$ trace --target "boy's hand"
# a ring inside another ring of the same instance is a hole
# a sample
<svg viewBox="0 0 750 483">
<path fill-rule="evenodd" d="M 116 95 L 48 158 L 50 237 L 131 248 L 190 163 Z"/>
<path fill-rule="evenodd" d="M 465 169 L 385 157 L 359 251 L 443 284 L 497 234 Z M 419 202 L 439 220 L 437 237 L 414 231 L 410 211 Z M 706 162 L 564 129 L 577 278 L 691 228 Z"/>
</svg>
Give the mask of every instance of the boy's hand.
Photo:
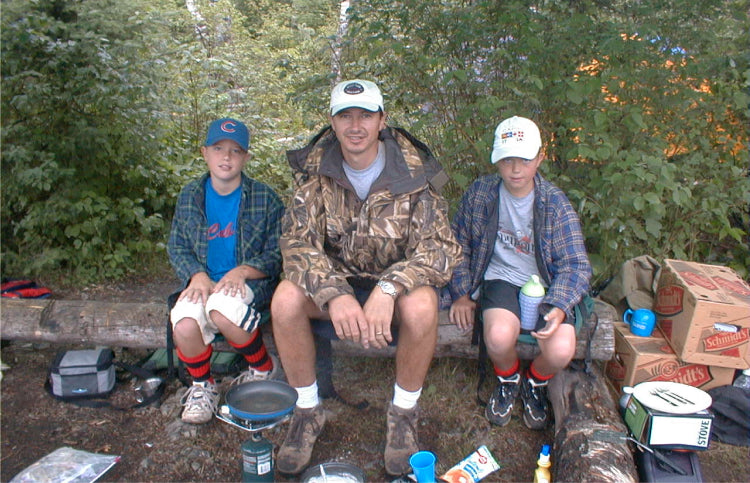
<svg viewBox="0 0 750 483">
<path fill-rule="evenodd" d="M 212 290 L 214 284 L 206 272 L 199 272 L 192 276 L 188 285 L 181 293 L 178 300 L 187 300 L 193 303 L 201 303 L 205 305 L 207 301 L 208 297 Z"/>
<path fill-rule="evenodd" d="M 214 288 L 213 293 L 223 292 L 225 294 L 234 297 L 238 292 L 243 299 L 246 295 L 246 279 L 245 268 L 242 266 L 238 266 L 226 273 L 219 281 Z"/>
<path fill-rule="evenodd" d="M 449 320 L 456 325 L 464 332 L 466 332 L 473 327 L 475 318 L 476 304 L 467 294 L 456 300 L 451 306 L 449 312 Z"/>
<path fill-rule="evenodd" d="M 552 336 L 559 326 L 565 321 L 566 315 L 564 311 L 557 307 L 554 307 L 545 315 L 544 320 L 548 323 L 539 331 L 532 331 L 530 334 L 538 339 L 546 339 Z"/>
</svg>

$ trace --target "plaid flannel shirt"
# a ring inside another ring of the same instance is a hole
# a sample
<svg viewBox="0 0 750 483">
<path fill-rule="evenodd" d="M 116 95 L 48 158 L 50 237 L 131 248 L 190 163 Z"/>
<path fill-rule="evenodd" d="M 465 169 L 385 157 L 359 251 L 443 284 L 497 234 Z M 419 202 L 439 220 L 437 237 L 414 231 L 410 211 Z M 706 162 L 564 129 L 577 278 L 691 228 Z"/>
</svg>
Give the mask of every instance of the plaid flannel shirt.
<svg viewBox="0 0 750 483">
<path fill-rule="evenodd" d="M 574 317 L 573 308 L 588 291 L 592 272 L 585 247 L 579 219 L 569 200 L 561 190 L 537 174 L 534 181 L 534 234 L 535 250 L 538 269 L 549 286 L 543 302 L 562 309 L 570 317 Z M 493 253 L 497 232 L 499 187 L 502 180 L 498 173 L 478 178 L 463 196 L 458 210 L 454 217 L 452 228 L 463 250 L 463 257 L 454 271 L 447 293 L 443 294 L 442 307 L 450 306 L 451 301 L 467 294 L 471 294 L 479 288 Z"/>
<path fill-rule="evenodd" d="M 248 265 L 266 274 L 266 278 L 246 281 L 255 293 L 255 305 L 260 310 L 264 309 L 269 303 L 278 281 L 282 263 L 279 242 L 284 205 L 278 196 L 270 187 L 247 176 L 243 172 L 241 187 L 242 191 L 237 225 L 235 257 L 237 265 Z M 178 199 L 167 248 L 171 263 L 179 279 L 186 285 L 194 274 L 200 272 L 207 272 L 208 243 L 207 236 L 208 224 L 205 209 L 205 183 L 209 176 L 207 172 L 202 177 L 187 184 L 182 190 Z"/>
</svg>

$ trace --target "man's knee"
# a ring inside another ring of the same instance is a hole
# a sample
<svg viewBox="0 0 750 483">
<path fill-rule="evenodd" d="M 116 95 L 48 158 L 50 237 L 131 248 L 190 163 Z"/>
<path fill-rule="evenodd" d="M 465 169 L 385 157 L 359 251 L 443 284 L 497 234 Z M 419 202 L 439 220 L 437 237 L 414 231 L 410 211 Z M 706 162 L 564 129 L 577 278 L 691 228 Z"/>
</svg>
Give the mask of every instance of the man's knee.
<svg viewBox="0 0 750 483">
<path fill-rule="evenodd" d="M 398 302 L 399 314 L 402 319 L 408 320 L 415 319 L 419 320 L 428 319 L 437 319 L 438 307 L 438 301 L 437 292 L 431 287 L 427 286 L 423 286 L 415 289 L 399 298 Z"/>
<path fill-rule="evenodd" d="M 287 280 L 282 280 L 275 291 L 271 301 L 271 315 L 274 323 L 285 323 L 291 320 L 297 320 L 305 317 L 312 302 L 301 287 Z"/>
</svg>

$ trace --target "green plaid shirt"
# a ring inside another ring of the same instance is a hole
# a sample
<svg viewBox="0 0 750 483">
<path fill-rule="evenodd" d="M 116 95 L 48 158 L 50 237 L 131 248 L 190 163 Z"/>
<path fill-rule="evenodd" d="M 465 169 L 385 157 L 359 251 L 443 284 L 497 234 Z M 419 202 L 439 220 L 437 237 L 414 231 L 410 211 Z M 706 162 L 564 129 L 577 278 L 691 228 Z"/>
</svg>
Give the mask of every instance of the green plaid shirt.
<svg viewBox="0 0 750 483">
<path fill-rule="evenodd" d="M 261 309 L 268 304 L 279 278 L 282 262 L 278 243 L 281 230 L 281 221 L 284 211 L 284 205 L 278 196 L 270 187 L 247 176 L 243 172 L 241 187 L 242 191 L 237 226 L 235 257 L 238 265 L 248 265 L 268 275 L 268 278 L 247 281 L 255 293 L 257 307 Z M 205 204 L 205 183 L 209 175 L 207 173 L 200 178 L 192 181 L 183 188 L 178 199 L 167 248 L 170 261 L 179 279 L 186 285 L 194 274 L 207 271 L 208 243 L 207 235 L 208 227 Z"/>
</svg>

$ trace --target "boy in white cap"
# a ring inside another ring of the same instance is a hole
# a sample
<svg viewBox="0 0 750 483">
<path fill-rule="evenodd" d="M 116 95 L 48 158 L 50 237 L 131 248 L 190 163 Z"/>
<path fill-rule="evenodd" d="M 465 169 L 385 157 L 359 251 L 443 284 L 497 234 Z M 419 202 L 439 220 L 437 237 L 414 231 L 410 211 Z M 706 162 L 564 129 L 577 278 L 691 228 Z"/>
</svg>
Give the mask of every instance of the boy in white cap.
<svg viewBox="0 0 750 483">
<path fill-rule="evenodd" d="M 216 411 L 220 396 L 210 370 L 212 343 L 216 334 L 221 333 L 230 345 L 245 357 L 250 367 L 234 380 L 232 384 L 273 377 L 276 368 L 264 345 L 259 327 L 261 311 L 267 310 L 281 270 L 281 257 L 278 243 L 284 207 L 280 199 L 270 187 L 247 176 L 243 171 L 249 156 L 249 131 L 242 122 L 228 117 L 211 122 L 201 151 L 209 172 L 185 186 L 179 195 L 168 244 L 168 253 L 175 272 L 185 285 L 170 313 L 177 353 L 194 382 L 182 397 L 184 408 L 181 417 L 184 422 L 199 424 L 210 421 Z"/>
<path fill-rule="evenodd" d="M 314 445 L 326 420 L 318 395 L 311 319 L 329 319 L 336 337 L 380 349 L 396 343 L 396 379 L 392 400 L 388 401 L 386 442 L 384 456 L 386 473 L 399 476 L 410 471 L 409 456 L 418 450 L 418 400 L 434 351 L 437 335 L 438 307 L 437 289 L 447 283 L 460 251 L 451 230 L 447 215 L 447 202 L 437 193 L 446 177 L 428 148 L 405 131 L 387 126 L 381 91 L 371 81 L 353 80 L 340 83 L 332 90 L 329 112 L 331 127 L 325 129 L 304 148 L 287 153 L 297 185 L 289 208 L 285 214 L 281 242 L 285 276 L 272 299 L 273 334 L 288 380 L 299 396 L 285 441 L 277 454 L 277 468 L 284 474 L 298 474 L 309 464 Z M 399 323 L 397 345 L 391 322 Z"/>
<path fill-rule="evenodd" d="M 516 398 L 520 392 L 523 403 L 523 420 L 530 429 L 543 429 L 549 422 L 549 408 L 545 386 L 553 376 L 568 365 L 575 353 L 576 343 L 574 307 L 588 291 L 591 271 L 578 216 L 564 193 L 540 175 L 538 169 L 545 157 L 539 129 L 532 120 L 516 116 L 503 121 L 497 126 L 491 160 L 498 168 L 498 173 L 482 177 L 475 181 L 464 195 L 451 226 L 463 250 L 463 256 L 448 287 L 452 301 L 449 314 L 450 321 L 466 331 L 475 323 L 475 311 L 481 310 L 486 345 L 498 382 L 484 412 L 491 423 L 502 426 L 509 422 Z M 535 330 L 529 332 L 537 339 L 541 352 L 522 374 L 515 346 L 521 332 L 519 290 L 533 274 L 538 275 L 546 289 Z"/>
</svg>

